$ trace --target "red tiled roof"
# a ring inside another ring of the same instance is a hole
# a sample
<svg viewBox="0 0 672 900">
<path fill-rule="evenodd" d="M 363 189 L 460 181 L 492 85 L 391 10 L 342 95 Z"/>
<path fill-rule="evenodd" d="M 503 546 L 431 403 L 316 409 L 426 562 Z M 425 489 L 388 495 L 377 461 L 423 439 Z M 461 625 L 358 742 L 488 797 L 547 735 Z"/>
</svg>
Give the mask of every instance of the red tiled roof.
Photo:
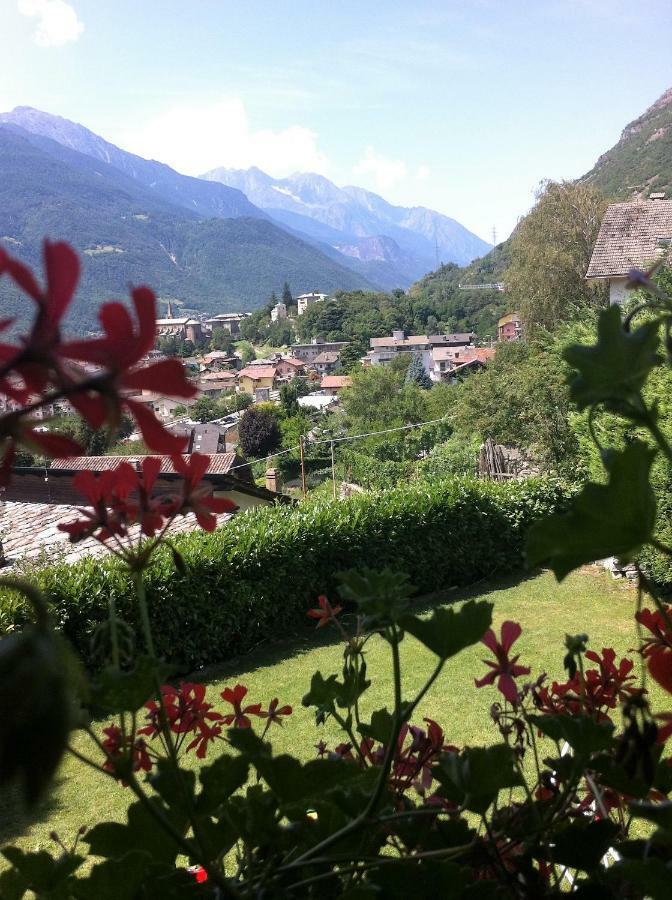
<svg viewBox="0 0 672 900">
<path fill-rule="evenodd" d="M 51 467 L 55 469 L 76 471 L 85 470 L 94 472 L 113 471 L 123 462 L 134 464 L 142 461 L 143 456 L 88 456 L 57 458 L 52 461 Z M 209 455 L 209 464 L 205 474 L 227 474 L 236 463 L 237 457 L 234 452 Z M 161 473 L 168 474 L 175 474 L 175 470 L 172 464 L 171 457 L 167 455 L 161 455 L 157 457 L 161 460 Z M 188 461 L 189 456 L 184 454 L 183 459 Z"/>
<path fill-rule="evenodd" d="M 275 366 L 254 366 L 242 369 L 239 373 L 239 377 L 248 377 L 254 380 L 258 380 L 264 378 L 274 378 L 276 375 L 276 370 Z"/>
<path fill-rule="evenodd" d="M 348 387 L 352 386 L 352 380 L 351 376 L 345 375 L 325 375 L 321 381 L 321 388 L 333 388 Z"/>
</svg>

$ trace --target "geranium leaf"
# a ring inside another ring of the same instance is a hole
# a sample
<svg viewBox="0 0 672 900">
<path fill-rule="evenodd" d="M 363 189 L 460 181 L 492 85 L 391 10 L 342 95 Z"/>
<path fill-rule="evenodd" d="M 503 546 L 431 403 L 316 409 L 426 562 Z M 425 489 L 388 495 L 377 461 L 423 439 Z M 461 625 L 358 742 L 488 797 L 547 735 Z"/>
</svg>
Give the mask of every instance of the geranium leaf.
<svg viewBox="0 0 672 900">
<path fill-rule="evenodd" d="M 556 742 L 566 741 L 577 754 L 587 754 L 608 749 L 611 745 L 614 726 L 610 721 L 599 722 L 588 716 L 560 715 L 529 715 L 530 722 L 544 734 Z"/>
<path fill-rule="evenodd" d="M 578 820 L 562 828 L 560 832 L 554 835 L 552 849 L 549 855 L 554 863 L 585 871 L 590 871 L 598 866 L 601 860 L 611 845 L 618 831 L 618 826 L 605 819 L 600 821 L 590 821 Z"/>
<path fill-rule="evenodd" d="M 471 811 L 481 814 L 485 812 L 501 790 L 522 785 L 521 777 L 514 764 L 513 750 L 504 744 L 487 747 L 468 748 L 461 754 L 452 752 L 444 754 L 434 768 L 433 773 L 441 785 L 440 793 L 448 799 L 463 806 Z"/>
<path fill-rule="evenodd" d="M 559 580 L 581 565 L 610 556 L 616 556 L 625 560 L 631 558 L 651 537 L 655 521 L 656 503 L 649 481 L 650 468 L 656 453 L 639 440 L 621 451 L 613 452 L 605 463 L 609 476 L 607 485 L 588 483 L 574 500 L 568 513 L 551 516 L 533 525 L 528 535 L 527 546 L 528 563 L 532 566 L 548 564 Z"/>
<path fill-rule="evenodd" d="M 417 616 L 403 616 L 401 623 L 404 629 L 442 659 L 448 659 L 467 647 L 477 643 L 491 626 L 493 603 L 469 601 L 459 609 L 440 607 L 434 610 L 430 618 L 421 618 Z"/>
<path fill-rule="evenodd" d="M 627 332 L 622 328 L 621 309 L 616 304 L 600 314 L 597 341 L 593 346 L 572 345 L 565 350 L 563 358 L 580 373 L 571 382 L 571 397 L 581 409 L 602 402 L 612 405 L 632 401 L 642 388 L 650 371 L 660 360 L 657 354 L 659 323 L 655 321 L 647 322 L 631 332 Z"/>
<path fill-rule="evenodd" d="M 390 737 L 394 720 L 392 714 L 385 708 L 372 712 L 370 725 L 363 722 L 358 726 L 358 730 L 363 736 L 371 738 L 382 743 L 386 743 Z"/>
</svg>

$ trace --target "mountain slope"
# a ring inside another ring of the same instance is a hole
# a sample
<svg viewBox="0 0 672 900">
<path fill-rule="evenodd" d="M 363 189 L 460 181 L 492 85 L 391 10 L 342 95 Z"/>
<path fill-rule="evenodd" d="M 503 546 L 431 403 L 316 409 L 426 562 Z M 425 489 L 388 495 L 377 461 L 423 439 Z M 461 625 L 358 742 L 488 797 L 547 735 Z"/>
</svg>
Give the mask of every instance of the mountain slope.
<svg viewBox="0 0 672 900">
<path fill-rule="evenodd" d="M 437 253 L 443 260 L 466 264 L 487 250 L 489 245 L 454 220 L 423 207 L 407 208 L 394 206 L 377 195 L 357 187 L 340 188 L 323 176 L 307 173 L 298 173 L 283 179 L 275 179 L 258 169 L 239 170 L 219 168 L 203 175 L 207 179 L 221 182 L 244 192 L 249 199 L 271 216 L 312 237 L 324 240 L 356 259 L 386 263 L 403 273 L 408 283 L 435 266 Z M 386 248 L 382 260 L 380 256 L 382 246 Z M 370 238 L 381 239 L 372 245 Z M 339 233 L 341 237 L 334 237 L 333 232 Z"/>
<path fill-rule="evenodd" d="M 672 194 L 672 88 L 670 88 L 648 109 L 639 117 L 625 127 L 617 144 L 599 158 L 594 168 L 581 179 L 598 187 L 612 200 L 626 200 L 635 196 L 647 197 L 650 192 L 666 192 L 668 199 Z"/>
<path fill-rule="evenodd" d="M 315 289 L 329 291 L 372 287 L 369 282 L 264 218 L 203 219 L 197 213 L 169 203 L 117 169 L 41 137 L 24 133 L 15 127 L 0 126 L 0 242 L 33 265 L 39 265 L 42 237 L 67 239 L 82 255 L 83 269 L 82 285 L 68 324 L 73 331 L 93 327 L 98 303 L 114 295 L 127 296 L 129 283 L 149 283 L 161 297 L 174 299 L 188 308 L 212 311 L 255 308 L 287 279 L 296 292 Z M 0 280 L 0 306 L 3 312 L 25 317 L 27 308 L 5 278 Z"/>
<path fill-rule="evenodd" d="M 122 150 L 84 127 L 69 120 L 28 107 L 17 107 L 10 112 L 0 114 L 0 124 L 17 126 L 30 133 L 50 139 L 63 146 L 104 163 L 120 171 L 143 186 L 150 189 L 160 198 L 206 217 L 214 216 L 224 218 L 243 216 L 265 218 L 265 214 L 255 206 L 239 191 L 221 184 L 208 183 L 200 179 L 182 175 L 163 163 L 148 160 Z"/>
</svg>

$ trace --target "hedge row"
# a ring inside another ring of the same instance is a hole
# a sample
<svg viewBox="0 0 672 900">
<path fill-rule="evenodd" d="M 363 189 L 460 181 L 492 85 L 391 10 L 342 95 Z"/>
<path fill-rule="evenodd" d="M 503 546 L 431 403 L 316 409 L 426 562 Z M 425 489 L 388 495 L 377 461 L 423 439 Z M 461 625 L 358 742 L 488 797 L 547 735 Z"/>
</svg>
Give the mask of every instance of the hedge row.
<svg viewBox="0 0 672 900">
<path fill-rule="evenodd" d="M 305 611 L 319 593 L 334 594 L 336 572 L 355 567 L 390 567 L 408 573 L 420 594 L 472 582 L 521 567 L 525 532 L 533 520 L 562 506 L 567 496 L 557 482 L 538 480 L 503 485 L 469 479 L 453 479 L 429 484 L 415 484 L 378 493 L 359 495 L 341 502 L 320 502 L 294 507 L 265 508 L 245 513 L 212 534 L 197 532 L 177 537 L 175 542 L 186 564 L 185 572 L 176 571 L 169 551 L 159 551 L 145 579 L 157 653 L 188 668 L 223 660 L 250 649 L 263 640 L 280 636 L 305 621 Z M 115 597 L 118 613 L 139 634 L 137 610 L 129 577 L 112 561 L 94 559 L 72 566 L 58 565 L 37 571 L 37 580 L 50 599 L 57 622 L 87 663 L 91 664 L 91 632 L 107 615 L 109 597 Z M 3 611 L 5 622 L 12 603 L 8 597 Z"/>
</svg>

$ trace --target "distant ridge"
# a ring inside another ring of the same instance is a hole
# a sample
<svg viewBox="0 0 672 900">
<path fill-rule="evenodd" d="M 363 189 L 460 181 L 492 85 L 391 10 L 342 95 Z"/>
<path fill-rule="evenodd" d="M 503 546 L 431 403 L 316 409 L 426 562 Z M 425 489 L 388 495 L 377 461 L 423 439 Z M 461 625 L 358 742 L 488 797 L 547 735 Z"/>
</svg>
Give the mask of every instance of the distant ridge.
<svg viewBox="0 0 672 900">
<path fill-rule="evenodd" d="M 339 187 L 323 176 L 312 173 L 297 173 L 286 178 L 276 179 L 253 166 L 247 170 L 219 168 L 206 173 L 203 177 L 239 189 L 257 206 L 277 221 L 312 239 L 324 242 L 363 265 L 375 264 L 377 281 L 388 282 L 385 287 L 406 286 L 436 266 L 437 253 L 441 261 L 465 264 L 487 252 L 490 245 L 449 217 L 423 207 L 409 208 L 394 206 L 378 195 L 356 186 Z"/>
</svg>

